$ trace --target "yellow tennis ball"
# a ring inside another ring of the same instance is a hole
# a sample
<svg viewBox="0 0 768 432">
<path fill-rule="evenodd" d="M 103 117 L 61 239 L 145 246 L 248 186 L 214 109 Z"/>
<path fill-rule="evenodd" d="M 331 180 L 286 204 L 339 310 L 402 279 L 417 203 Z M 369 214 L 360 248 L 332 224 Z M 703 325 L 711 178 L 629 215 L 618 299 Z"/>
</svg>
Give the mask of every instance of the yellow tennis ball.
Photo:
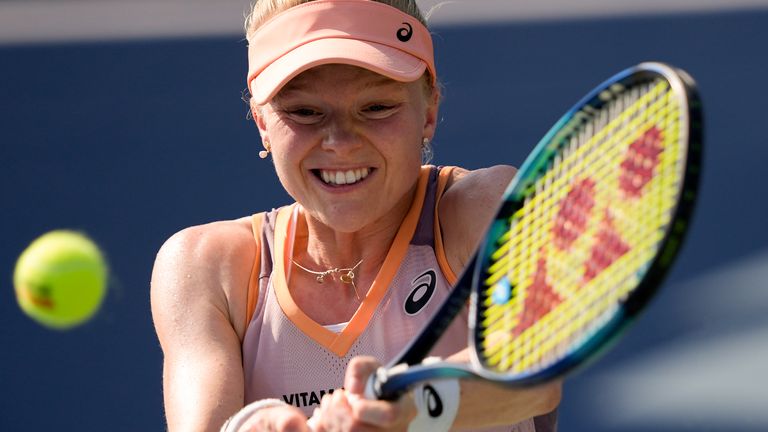
<svg viewBox="0 0 768 432">
<path fill-rule="evenodd" d="M 70 329 L 87 321 L 98 311 L 105 296 L 108 271 L 106 262 L 98 246 L 82 233 L 66 230 L 56 230 L 45 234 L 33 241 L 19 256 L 14 273 L 14 283 L 17 300 L 22 310 L 29 316 L 46 327 L 62 330 Z"/>
</svg>

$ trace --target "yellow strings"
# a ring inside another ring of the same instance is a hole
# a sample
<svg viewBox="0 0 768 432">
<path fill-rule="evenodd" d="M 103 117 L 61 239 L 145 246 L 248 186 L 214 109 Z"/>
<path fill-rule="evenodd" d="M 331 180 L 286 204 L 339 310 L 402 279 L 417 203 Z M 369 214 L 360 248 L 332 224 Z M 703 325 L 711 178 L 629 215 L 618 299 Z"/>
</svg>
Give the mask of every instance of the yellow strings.
<svg viewBox="0 0 768 432">
<path fill-rule="evenodd" d="M 644 91 L 634 90 L 612 102 L 565 144 L 565 151 L 552 162 L 547 172 L 534 185 L 535 193 L 528 197 L 523 207 L 511 217 L 509 231 L 499 241 L 499 247 L 491 257 L 493 263 L 486 281 L 485 312 L 480 327 L 483 336 L 482 349 L 486 363 L 499 371 L 519 373 L 538 369 L 579 345 L 604 320 L 611 316 L 616 306 L 636 285 L 637 274 L 653 256 L 676 201 L 681 169 L 679 141 L 679 107 L 664 81 L 651 84 Z M 574 183 L 587 178 L 594 180 L 594 200 L 584 232 L 564 251 L 553 246 L 552 228 L 562 202 Z M 662 149 L 653 175 L 638 197 L 629 197 L 618 187 L 623 163 L 630 145 L 653 127 L 661 131 Z M 610 217 L 612 228 L 630 248 L 588 282 L 584 280 L 584 265 L 589 259 L 605 214 Z M 546 264 L 547 284 L 552 287 L 562 301 L 534 323 L 518 333 L 527 293 L 541 260 Z M 513 287 L 513 294 L 509 302 L 497 305 L 492 299 L 497 284 L 505 278 Z"/>
</svg>

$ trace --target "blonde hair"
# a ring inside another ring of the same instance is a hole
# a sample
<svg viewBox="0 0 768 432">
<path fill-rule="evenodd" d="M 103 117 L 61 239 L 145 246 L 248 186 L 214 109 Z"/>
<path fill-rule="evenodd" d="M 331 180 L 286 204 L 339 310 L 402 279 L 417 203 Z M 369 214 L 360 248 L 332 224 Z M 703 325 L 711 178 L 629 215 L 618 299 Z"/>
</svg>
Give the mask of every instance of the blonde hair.
<svg viewBox="0 0 768 432">
<path fill-rule="evenodd" d="M 250 13 L 246 16 L 245 25 L 245 30 L 246 38 L 250 39 L 251 36 L 261 25 L 272 17 L 288 9 L 315 0 L 255 0 L 251 8 Z M 422 24 L 427 25 L 426 20 L 420 10 L 415 0 L 371 0 L 394 7 L 405 13 L 410 15 L 419 20 Z"/>
</svg>

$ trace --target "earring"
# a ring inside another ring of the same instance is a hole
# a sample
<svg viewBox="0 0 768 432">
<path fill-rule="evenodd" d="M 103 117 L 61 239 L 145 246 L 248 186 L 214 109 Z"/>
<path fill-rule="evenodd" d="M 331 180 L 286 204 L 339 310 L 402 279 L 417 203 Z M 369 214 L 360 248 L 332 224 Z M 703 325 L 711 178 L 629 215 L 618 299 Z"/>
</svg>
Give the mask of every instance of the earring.
<svg viewBox="0 0 768 432">
<path fill-rule="evenodd" d="M 271 151 L 271 146 L 269 142 L 270 141 L 264 140 L 263 143 L 265 150 L 260 151 L 258 156 L 262 159 L 266 159 Z"/>
<path fill-rule="evenodd" d="M 422 163 L 426 165 L 431 161 L 433 156 L 433 152 L 431 144 L 430 139 L 424 136 L 422 143 L 421 149 L 422 157 Z"/>
</svg>

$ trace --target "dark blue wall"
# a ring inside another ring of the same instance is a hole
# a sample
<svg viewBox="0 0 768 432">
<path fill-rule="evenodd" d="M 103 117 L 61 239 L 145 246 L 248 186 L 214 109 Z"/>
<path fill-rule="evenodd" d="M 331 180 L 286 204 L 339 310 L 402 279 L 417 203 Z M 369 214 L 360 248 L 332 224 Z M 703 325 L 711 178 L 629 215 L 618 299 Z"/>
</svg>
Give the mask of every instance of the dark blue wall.
<svg viewBox="0 0 768 432">
<path fill-rule="evenodd" d="M 154 254 L 167 237 L 183 227 L 213 220 L 233 218 L 287 203 L 269 163 L 256 157 L 260 146 L 256 128 L 246 119 L 247 107 L 241 100 L 246 66 L 245 42 L 234 36 L 230 38 L 91 44 L 0 47 L 0 240 L 0 274 L 0 430 L 141 431 L 162 430 L 161 353 L 151 324 L 148 289 Z M 768 233 L 763 223 L 767 210 L 764 171 L 768 156 L 768 140 L 761 126 L 766 122 L 768 16 L 766 12 L 735 13 L 437 29 L 438 65 L 446 91 L 440 128 L 435 141 L 437 163 L 478 167 L 502 161 L 517 165 L 559 115 L 598 82 L 624 67 L 646 60 L 668 61 L 688 70 L 698 79 L 706 108 L 707 134 L 703 188 L 693 230 L 669 283 L 689 279 L 714 266 L 723 265 L 768 248 Z M 16 308 L 11 279 L 16 256 L 37 235 L 54 228 L 73 228 L 87 232 L 105 248 L 113 270 L 112 288 L 102 312 L 88 325 L 69 332 L 51 332 L 30 321 Z M 561 422 L 563 431 L 601 430 L 598 409 L 569 399 L 567 392 Z M 605 362 L 619 361 L 666 330 L 664 319 L 642 320 L 642 334 L 627 339 Z M 580 392 L 575 378 L 573 394 Z"/>
</svg>

